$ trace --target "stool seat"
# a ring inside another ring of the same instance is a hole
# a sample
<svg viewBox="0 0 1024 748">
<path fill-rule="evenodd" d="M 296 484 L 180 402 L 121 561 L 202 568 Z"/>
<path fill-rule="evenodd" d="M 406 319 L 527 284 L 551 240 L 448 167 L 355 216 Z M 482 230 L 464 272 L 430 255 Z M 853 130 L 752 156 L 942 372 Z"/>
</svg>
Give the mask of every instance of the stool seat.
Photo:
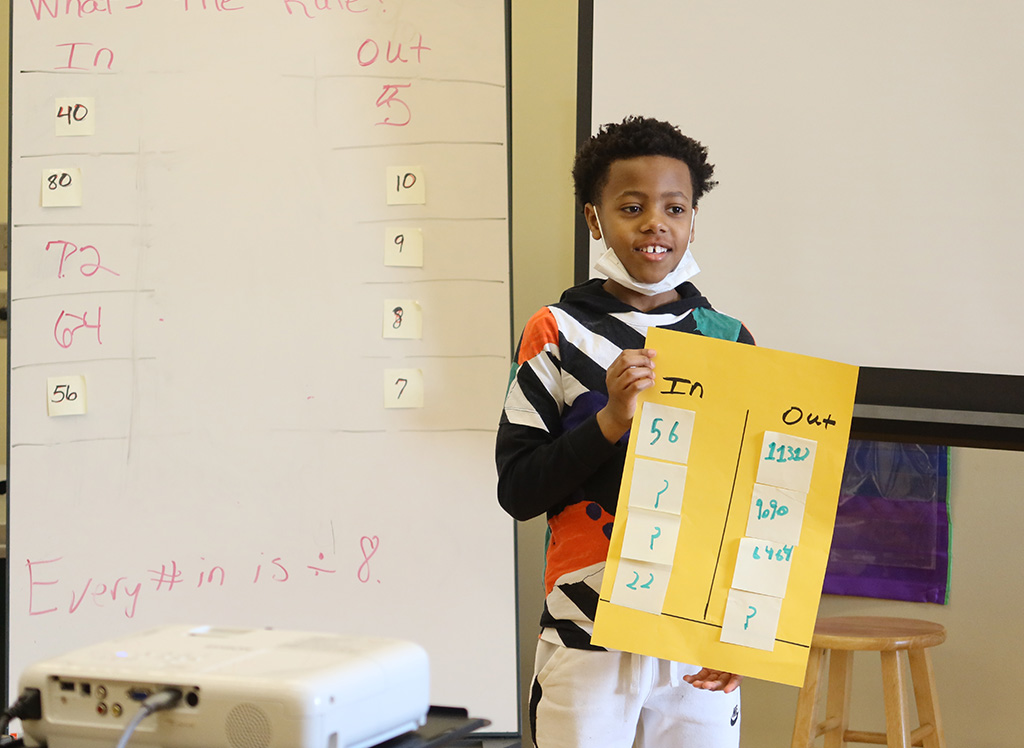
<svg viewBox="0 0 1024 748">
<path fill-rule="evenodd" d="M 862 616 L 864 617 L 836 617 L 819 619 L 814 630 L 812 646 L 831 650 L 835 649 L 851 651 L 887 651 L 933 647 L 945 642 L 947 630 L 940 624 L 916 619 Z"/>
<path fill-rule="evenodd" d="M 849 743 L 874 743 L 896 748 L 919 746 L 926 748 L 945 748 L 929 649 L 945 642 L 946 630 L 941 624 L 915 619 L 882 617 L 834 617 L 819 619 L 816 624 L 809 654 L 805 681 L 798 700 L 791 748 L 812 748 L 815 738 L 825 735 L 825 748 L 841 748 Z M 880 652 L 882 664 L 882 681 L 886 718 L 886 733 L 849 730 L 849 709 L 852 681 L 852 655 L 859 651 Z M 906 697 L 907 679 L 902 659 L 904 655 L 909 662 L 920 727 L 910 730 Z M 825 720 L 818 722 L 817 703 L 827 661 L 828 679 Z"/>
</svg>

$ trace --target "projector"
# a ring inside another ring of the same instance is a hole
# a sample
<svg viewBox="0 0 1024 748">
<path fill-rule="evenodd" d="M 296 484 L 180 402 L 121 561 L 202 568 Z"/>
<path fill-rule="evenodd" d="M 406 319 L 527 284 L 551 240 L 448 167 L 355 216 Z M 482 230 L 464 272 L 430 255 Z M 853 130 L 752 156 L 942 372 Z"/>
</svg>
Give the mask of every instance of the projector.
<svg viewBox="0 0 1024 748">
<path fill-rule="evenodd" d="M 19 682 L 20 690 L 37 689 L 41 696 L 41 719 L 22 719 L 26 745 L 56 748 L 112 748 L 140 710 L 141 701 L 166 688 L 178 689 L 183 696 L 175 708 L 142 718 L 130 739 L 130 745 L 166 748 L 366 748 L 424 725 L 429 704 L 429 671 L 426 651 L 412 643 L 390 639 L 292 631 L 207 627 L 167 626 L 80 649 L 27 667 Z"/>
</svg>

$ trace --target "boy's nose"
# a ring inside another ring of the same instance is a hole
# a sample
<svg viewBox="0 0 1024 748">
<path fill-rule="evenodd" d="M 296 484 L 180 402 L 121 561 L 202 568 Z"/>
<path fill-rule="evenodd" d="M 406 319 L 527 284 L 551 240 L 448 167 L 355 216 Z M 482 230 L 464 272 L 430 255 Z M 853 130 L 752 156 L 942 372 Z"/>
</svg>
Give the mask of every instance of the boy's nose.
<svg viewBox="0 0 1024 748">
<path fill-rule="evenodd" d="M 664 220 L 664 216 L 657 212 L 652 212 L 647 217 L 643 225 L 643 230 L 651 232 L 660 232 L 665 230 L 666 224 Z"/>
</svg>

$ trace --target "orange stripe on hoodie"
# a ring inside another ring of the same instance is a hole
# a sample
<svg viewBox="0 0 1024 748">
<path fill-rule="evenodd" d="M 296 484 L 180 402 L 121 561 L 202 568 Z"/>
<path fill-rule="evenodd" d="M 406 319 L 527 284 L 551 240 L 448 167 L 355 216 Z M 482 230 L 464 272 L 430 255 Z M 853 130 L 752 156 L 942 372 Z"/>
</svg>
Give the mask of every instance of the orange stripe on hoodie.
<svg viewBox="0 0 1024 748">
<path fill-rule="evenodd" d="M 530 319 L 526 325 L 520 345 L 518 361 L 519 366 L 530 360 L 543 350 L 544 346 L 550 344 L 558 344 L 559 334 L 557 324 L 550 310 L 546 306 L 535 313 Z"/>
</svg>

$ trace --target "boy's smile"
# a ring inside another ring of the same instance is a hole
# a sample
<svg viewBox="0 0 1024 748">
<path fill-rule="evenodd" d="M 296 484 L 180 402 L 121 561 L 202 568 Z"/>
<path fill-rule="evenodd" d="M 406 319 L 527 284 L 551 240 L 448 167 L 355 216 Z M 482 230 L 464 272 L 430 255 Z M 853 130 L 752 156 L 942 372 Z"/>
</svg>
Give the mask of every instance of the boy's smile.
<svg viewBox="0 0 1024 748">
<path fill-rule="evenodd" d="M 643 156 L 613 161 L 609 166 L 607 182 L 601 191 L 599 205 L 587 204 L 584 209 L 586 219 L 594 239 L 603 238 L 630 275 L 637 281 L 644 283 L 658 283 L 678 266 L 693 236 L 692 221 L 696 209 L 692 205 L 693 188 L 689 167 L 682 161 L 668 156 Z M 636 305 L 633 296 L 639 294 L 609 280 L 608 290 L 621 299 Z M 650 298 L 660 305 L 675 298 L 675 291 L 671 290 Z M 631 298 L 623 298 L 623 291 Z"/>
</svg>

